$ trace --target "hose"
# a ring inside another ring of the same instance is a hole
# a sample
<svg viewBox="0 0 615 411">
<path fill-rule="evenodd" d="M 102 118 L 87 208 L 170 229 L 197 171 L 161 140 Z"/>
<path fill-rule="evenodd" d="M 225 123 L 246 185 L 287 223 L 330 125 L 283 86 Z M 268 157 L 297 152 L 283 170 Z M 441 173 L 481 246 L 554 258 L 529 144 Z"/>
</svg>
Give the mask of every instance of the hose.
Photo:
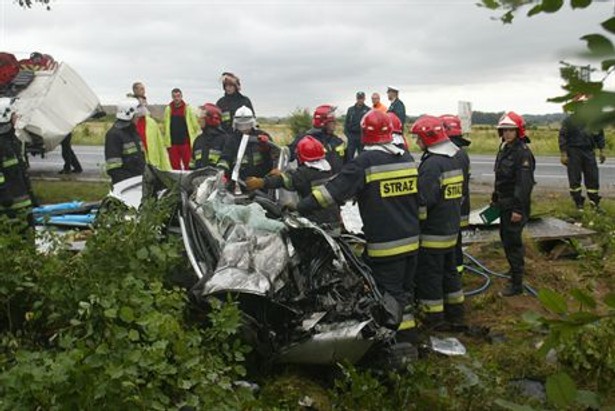
<svg viewBox="0 0 615 411">
<path fill-rule="evenodd" d="M 471 266 L 464 265 L 464 269 L 472 273 L 480 276 L 484 278 L 485 282 L 479 287 L 475 289 L 467 291 L 464 291 L 464 297 L 470 297 L 475 296 L 483 293 L 490 287 L 491 283 L 491 279 L 488 274 L 481 271 Z"/>
<path fill-rule="evenodd" d="M 468 253 L 464 251 L 464 256 L 471 262 L 475 265 L 479 267 L 483 272 L 489 275 L 499 278 L 510 279 L 511 277 L 505 274 L 495 272 L 486 267 L 486 266 L 474 257 Z M 525 289 L 531 296 L 537 297 L 538 295 L 537 291 L 533 288 L 527 284 L 523 284 Z M 468 266 L 463 266 L 466 267 Z"/>
</svg>

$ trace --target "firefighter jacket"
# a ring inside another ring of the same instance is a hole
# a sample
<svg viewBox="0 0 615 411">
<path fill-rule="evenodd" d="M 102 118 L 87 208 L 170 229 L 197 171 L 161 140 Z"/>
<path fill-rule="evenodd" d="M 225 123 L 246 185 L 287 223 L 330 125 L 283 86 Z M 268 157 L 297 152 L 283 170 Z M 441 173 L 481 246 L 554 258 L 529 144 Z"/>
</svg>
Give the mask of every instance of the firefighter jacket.
<svg viewBox="0 0 615 411">
<path fill-rule="evenodd" d="M 10 129 L 0 134 L 0 214 L 4 211 L 25 209 L 32 205 L 32 201 L 29 188 L 30 186 L 26 171 L 26 166 L 21 153 L 21 145 L 15 136 L 14 130 L 11 126 Z"/>
<path fill-rule="evenodd" d="M 469 226 L 470 202 L 469 184 L 471 171 L 470 163 L 470 159 L 467 151 L 460 147 L 455 157 L 460 165 L 463 172 L 462 196 L 460 210 L 461 214 L 460 219 L 460 227 L 465 228 Z"/>
<path fill-rule="evenodd" d="M 201 130 L 199 125 L 197 116 L 192 107 L 185 103 L 183 105 L 183 115 L 185 123 L 185 127 L 186 135 L 189 139 L 191 146 Z M 164 139 L 164 143 L 167 148 L 172 146 L 172 134 L 173 132 L 172 127 L 175 117 L 175 121 L 182 121 L 181 116 L 172 115 L 172 108 L 173 102 L 165 107 L 163 121 Z"/>
<path fill-rule="evenodd" d="M 107 174 L 111 177 L 112 184 L 115 184 L 126 179 L 137 176 L 142 175 L 145 167 L 145 159 L 141 144 L 141 140 L 133 124 L 127 121 L 117 120 L 107 133 L 105 139 L 105 157 Z"/>
<path fill-rule="evenodd" d="M 385 145 L 366 146 L 366 150 L 346 164 L 338 175 L 326 184 L 313 190 L 312 195 L 301 200 L 298 205 L 298 211 L 302 213 L 319 207 L 324 208 L 334 204 L 342 204 L 348 199 L 356 197 L 363 224 L 363 231 L 367 240 L 366 253 L 371 258 L 395 258 L 415 253 L 419 246 L 419 237 L 417 169 L 411 154 L 389 144 Z"/>
<path fill-rule="evenodd" d="M 232 123 L 233 121 L 234 115 L 237 109 L 243 106 L 250 108 L 256 117 L 256 114 L 249 98 L 238 92 L 231 94 L 226 94 L 218 100 L 216 104 L 222 112 L 222 128 L 230 135 L 233 131 Z"/>
<path fill-rule="evenodd" d="M 156 121 L 150 116 L 148 115 L 139 119 L 139 122 L 144 122 L 144 124 L 138 124 L 136 130 L 141 138 L 142 146 L 145 152 L 145 157 L 147 164 L 149 164 L 160 170 L 167 171 L 172 170 L 166 144 L 164 143 L 162 134 Z"/>
<path fill-rule="evenodd" d="M 321 170 L 304 164 L 299 166 L 296 170 L 285 171 L 279 175 L 270 175 L 265 178 L 265 183 L 264 188 L 269 189 L 284 188 L 292 191 L 296 191 L 301 199 L 309 197 L 314 189 L 318 188 L 324 185 L 332 178 L 333 174 L 331 170 Z M 317 209 L 303 215 L 316 223 L 323 225 L 327 225 L 331 227 L 338 227 L 340 224 L 340 211 L 337 204 L 332 204 L 323 209 Z"/>
<path fill-rule="evenodd" d="M 511 144 L 503 144 L 498 153 L 495 164 L 495 189 L 491 200 L 502 210 L 511 210 L 521 214 L 528 219 L 530 212 L 531 193 L 535 182 L 534 178 L 535 162 L 534 157 L 530 149 L 523 140 L 517 139 Z"/>
<path fill-rule="evenodd" d="M 597 148 L 602 150 L 605 146 L 605 138 L 603 129 L 597 132 L 591 132 L 588 130 L 581 124 L 575 120 L 573 116 L 568 116 L 563 122 L 559 132 L 559 147 L 561 152 L 566 152 L 568 147 L 574 147 L 592 150 Z"/>
<path fill-rule="evenodd" d="M 290 154 L 290 161 L 294 160 L 296 157 L 296 147 L 299 141 L 305 136 L 310 135 L 317 139 L 324 146 L 326 153 L 326 160 L 328 161 L 332 168 L 333 173 L 336 174 L 340 172 L 345 162 L 345 158 L 346 142 L 334 134 L 329 134 L 324 131 L 324 129 L 316 128 L 312 128 L 305 133 L 298 136 L 295 139 L 289 146 Z"/>
<path fill-rule="evenodd" d="M 239 174 L 239 179 L 244 180 L 250 176 L 263 178 L 270 172 L 273 167 L 273 163 L 272 146 L 266 141 L 260 141 L 264 138 L 271 142 L 271 138 L 269 134 L 259 129 L 253 129 L 249 132 L 250 138 L 245 150 L 241 163 Z M 242 138 L 242 133 L 236 130 L 228 139 L 224 146 L 223 151 L 217 166 L 224 169 L 229 177 L 237 160 L 237 156 Z"/>
<path fill-rule="evenodd" d="M 463 193 L 464 174 L 461 166 L 457 158 L 458 153 L 453 157 L 431 153 L 427 150 L 422 157 L 418 172 L 418 179 L 421 227 L 420 246 L 431 251 L 440 252 L 446 252 L 451 250 L 456 246 L 460 225 L 460 210 Z"/>
<path fill-rule="evenodd" d="M 190 169 L 197 169 L 209 166 L 215 167 L 220 160 L 226 142 L 230 137 L 219 127 L 206 126 L 206 127 L 202 129 L 202 133 L 195 139 L 192 150 L 192 156 L 190 165 Z"/>
<path fill-rule="evenodd" d="M 344 129 L 344 134 L 347 136 L 361 136 L 361 127 L 360 125 L 362 117 L 368 112 L 370 111 L 370 107 L 364 104 L 360 106 L 356 104 L 348 108 L 347 113 L 345 118 Z"/>
<path fill-rule="evenodd" d="M 400 120 L 402 124 L 402 127 L 405 123 L 406 119 L 406 112 L 404 103 L 400 100 L 399 99 L 395 99 L 391 104 L 388 109 L 388 112 L 393 112 Z"/>
</svg>

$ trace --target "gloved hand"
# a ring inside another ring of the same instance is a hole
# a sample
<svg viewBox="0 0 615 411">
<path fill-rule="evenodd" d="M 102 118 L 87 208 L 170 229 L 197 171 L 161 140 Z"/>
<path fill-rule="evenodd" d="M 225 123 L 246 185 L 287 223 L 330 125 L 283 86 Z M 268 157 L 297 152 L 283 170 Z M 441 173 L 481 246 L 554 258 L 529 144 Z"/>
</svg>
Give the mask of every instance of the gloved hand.
<svg viewBox="0 0 615 411">
<path fill-rule="evenodd" d="M 603 164 L 606 160 L 606 156 L 604 154 L 603 150 L 600 150 L 599 153 L 599 160 L 600 164 Z"/>
<path fill-rule="evenodd" d="M 498 201 L 498 196 L 496 192 L 493 192 L 491 196 L 491 199 L 490 206 L 494 206 Z"/>
<path fill-rule="evenodd" d="M 268 174 L 268 175 L 273 176 L 280 176 L 282 173 L 280 169 L 276 168 L 273 168 Z"/>
<path fill-rule="evenodd" d="M 566 153 L 561 153 L 560 160 L 561 164 L 565 166 L 569 165 L 568 164 L 568 157 Z"/>
<path fill-rule="evenodd" d="M 246 186 L 249 191 L 252 191 L 264 188 L 264 179 L 255 177 L 248 177 L 245 181 Z"/>
</svg>

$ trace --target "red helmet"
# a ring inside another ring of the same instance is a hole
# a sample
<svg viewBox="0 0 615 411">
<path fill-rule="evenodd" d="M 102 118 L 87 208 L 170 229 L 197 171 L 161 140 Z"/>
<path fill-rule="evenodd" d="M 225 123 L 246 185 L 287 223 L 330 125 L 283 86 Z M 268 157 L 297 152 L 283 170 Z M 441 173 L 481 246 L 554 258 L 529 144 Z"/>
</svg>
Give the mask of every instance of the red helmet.
<svg viewBox="0 0 615 411">
<path fill-rule="evenodd" d="M 444 126 L 446 134 L 450 137 L 460 136 L 463 135 L 461 125 L 461 121 L 458 116 L 448 114 L 440 116 L 440 120 L 441 120 Z"/>
<path fill-rule="evenodd" d="M 216 127 L 220 126 L 221 122 L 222 113 L 219 107 L 212 103 L 206 103 L 200 107 L 201 111 L 201 117 L 205 119 L 205 124 L 208 126 Z"/>
<path fill-rule="evenodd" d="M 325 104 L 326 105 L 321 105 L 316 108 L 313 115 L 312 122 L 313 126 L 317 128 L 322 128 L 327 124 L 336 121 L 335 113 L 336 107 L 331 105 Z"/>
<path fill-rule="evenodd" d="M 417 119 L 412 128 L 411 132 L 419 137 L 425 146 L 429 147 L 449 140 L 441 120 L 435 116 L 425 115 Z"/>
<path fill-rule="evenodd" d="M 298 143 L 296 149 L 296 155 L 300 164 L 309 161 L 314 161 L 319 160 L 325 158 L 326 153 L 324 147 L 321 142 L 312 136 L 308 135 L 302 138 Z"/>
<path fill-rule="evenodd" d="M 387 143 L 393 141 L 392 132 L 392 123 L 390 118 L 386 113 L 373 109 L 363 116 L 360 123 L 362 131 L 361 142 L 366 145 L 383 143 Z"/>
<path fill-rule="evenodd" d="M 395 133 L 399 134 L 403 134 L 403 126 L 399 118 L 395 113 L 391 112 L 387 112 L 388 117 L 391 119 L 392 127 L 392 132 Z"/>
<path fill-rule="evenodd" d="M 511 111 L 503 114 L 499 121 L 497 126 L 498 132 L 501 137 L 502 131 L 500 130 L 507 129 L 518 129 L 518 136 L 521 140 L 526 138 L 525 127 L 525 122 L 523 117 Z"/>
</svg>

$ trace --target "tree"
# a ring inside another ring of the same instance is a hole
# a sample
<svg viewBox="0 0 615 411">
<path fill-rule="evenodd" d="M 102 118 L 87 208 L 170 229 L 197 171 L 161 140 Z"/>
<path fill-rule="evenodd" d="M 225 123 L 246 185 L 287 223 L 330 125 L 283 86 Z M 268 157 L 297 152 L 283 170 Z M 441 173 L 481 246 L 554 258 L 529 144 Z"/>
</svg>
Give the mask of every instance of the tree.
<svg viewBox="0 0 615 411">
<path fill-rule="evenodd" d="M 567 92 L 563 95 L 551 98 L 547 100 L 556 103 L 564 103 L 564 110 L 573 112 L 577 115 L 592 128 L 602 128 L 606 126 L 615 124 L 615 92 L 604 90 L 604 80 L 615 71 L 615 48 L 612 41 L 607 37 L 615 35 L 615 17 L 611 17 L 601 23 L 601 33 L 593 33 L 584 35 L 580 39 L 586 42 L 587 51 L 582 55 L 589 60 L 599 61 L 600 66 L 598 70 L 587 67 L 575 66 L 561 61 L 560 74 L 565 83 L 562 88 Z M 528 17 L 543 13 L 556 13 L 562 8 L 565 2 L 564 0 L 482 0 L 478 5 L 493 10 L 502 10 L 506 12 L 498 18 L 505 24 L 511 24 L 516 14 L 524 6 L 532 6 L 527 12 Z M 592 6 L 593 0 L 568 0 L 572 9 L 583 9 Z M 589 77 L 589 71 L 600 71 L 604 74 L 600 81 L 592 81 Z M 584 95 L 592 97 L 587 102 L 575 101 L 575 96 Z"/>
<path fill-rule="evenodd" d="M 38 4 L 45 6 L 49 11 L 50 9 L 50 0 L 18 0 L 17 3 L 22 7 L 27 8 L 31 8 L 33 5 Z"/>
</svg>

